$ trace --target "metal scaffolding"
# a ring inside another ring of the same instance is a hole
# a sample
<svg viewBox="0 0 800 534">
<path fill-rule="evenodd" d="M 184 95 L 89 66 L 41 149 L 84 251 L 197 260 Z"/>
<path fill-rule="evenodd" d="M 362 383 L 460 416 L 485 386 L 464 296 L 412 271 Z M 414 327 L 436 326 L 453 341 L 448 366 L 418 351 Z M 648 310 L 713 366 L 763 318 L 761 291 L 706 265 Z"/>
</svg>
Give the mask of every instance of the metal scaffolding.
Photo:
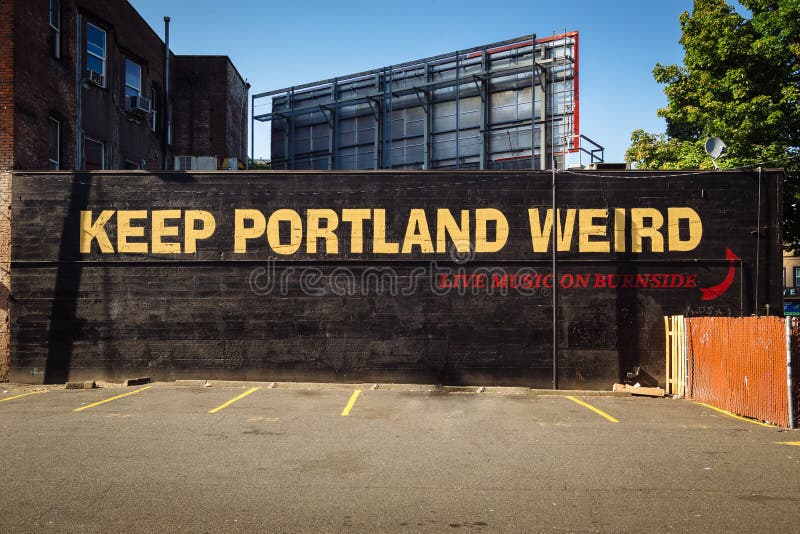
<svg viewBox="0 0 800 534">
<path fill-rule="evenodd" d="M 360 169 L 544 169 L 563 166 L 565 153 L 582 151 L 590 156 L 591 162 L 602 161 L 602 147 L 580 134 L 578 95 L 578 31 L 540 39 L 532 35 L 355 74 L 252 95 L 252 132 L 256 121 L 271 123 L 271 161 L 273 169 L 355 170 Z M 264 98 L 271 98 L 271 112 L 259 113 Z M 593 145 L 589 150 L 580 146 L 583 139 Z"/>
</svg>

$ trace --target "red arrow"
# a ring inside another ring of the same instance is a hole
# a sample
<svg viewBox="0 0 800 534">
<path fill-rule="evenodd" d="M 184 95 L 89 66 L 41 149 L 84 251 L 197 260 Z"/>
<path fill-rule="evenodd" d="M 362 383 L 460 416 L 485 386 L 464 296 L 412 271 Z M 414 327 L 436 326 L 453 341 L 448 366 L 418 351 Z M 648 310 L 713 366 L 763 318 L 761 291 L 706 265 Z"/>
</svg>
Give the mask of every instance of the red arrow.
<svg viewBox="0 0 800 534">
<path fill-rule="evenodd" d="M 726 258 L 730 263 L 728 272 L 725 278 L 721 283 L 709 288 L 700 288 L 702 295 L 702 300 L 704 301 L 716 299 L 727 291 L 730 287 L 734 279 L 735 271 L 735 262 L 740 260 L 740 258 L 728 248 L 726 248 Z"/>
</svg>

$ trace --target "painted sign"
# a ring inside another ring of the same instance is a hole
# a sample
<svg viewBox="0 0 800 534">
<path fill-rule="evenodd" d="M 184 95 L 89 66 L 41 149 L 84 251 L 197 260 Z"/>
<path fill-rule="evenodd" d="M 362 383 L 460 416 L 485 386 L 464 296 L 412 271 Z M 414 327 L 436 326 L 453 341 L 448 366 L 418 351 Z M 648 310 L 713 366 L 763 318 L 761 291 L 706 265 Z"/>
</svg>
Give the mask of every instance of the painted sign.
<svg viewBox="0 0 800 534">
<path fill-rule="evenodd" d="M 750 315 L 756 308 L 781 310 L 779 226 L 779 173 L 735 172 L 659 173 L 560 172 L 557 179 L 557 205 L 554 213 L 549 172 L 451 172 L 251 173 L 17 173 L 14 177 L 12 268 L 12 380 L 25 381 L 127 376 L 140 372 L 163 380 L 176 377 L 326 380 L 380 380 L 549 386 L 552 375 L 552 287 L 559 286 L 560 386 L 606 388 L 637 365 L 658 380 L 663 370 L 663 315 Z M 551 272 L 553 231 L 556 235 L 558 274 Z"/>
</svg>

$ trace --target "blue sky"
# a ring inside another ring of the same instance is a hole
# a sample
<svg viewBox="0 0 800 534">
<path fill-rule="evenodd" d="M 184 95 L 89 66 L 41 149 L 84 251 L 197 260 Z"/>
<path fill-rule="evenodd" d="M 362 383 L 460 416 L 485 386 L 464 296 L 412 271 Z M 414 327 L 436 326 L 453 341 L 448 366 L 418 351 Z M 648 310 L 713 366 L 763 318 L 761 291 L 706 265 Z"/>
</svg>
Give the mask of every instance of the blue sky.
<svg viewBox="0 0 800 534">
<path fill-rule="evenodd" d="M 666 127 L 655 111 L 666 103 L 662 88 L 651 77 L 655 63 L 681 63 L 679 13 L 691 9 L 692 0 L 542 2 L 537 0 L 492 2 L 467 0 L 455 3 L 441 0 L 382 2 L 351 2 L 230 0 L 205 4 L 192 0 L 129 0 L 163 38 L 163 15 L 171 16 L 171 49 L 178 54 L 228 54 L 256 93 L 383 66 L 534 33 L 541 37 L 567 30 L 580 30 L 581 132 L 606 147 L 606 161 L 622 161 L 633 130 L 639 128 L 661 133 Z M 269 157 L 265 126 L 256 125 L 256 157 Z"/>
</svg>

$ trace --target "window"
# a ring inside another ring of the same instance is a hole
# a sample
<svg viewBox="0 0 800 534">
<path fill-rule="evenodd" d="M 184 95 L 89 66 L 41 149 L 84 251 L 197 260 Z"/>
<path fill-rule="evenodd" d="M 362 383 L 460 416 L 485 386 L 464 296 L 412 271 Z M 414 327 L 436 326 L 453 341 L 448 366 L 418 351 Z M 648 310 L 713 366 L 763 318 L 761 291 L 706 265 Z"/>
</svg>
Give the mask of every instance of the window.
<svg viewBox="0 0 800 534">
<path fill-rule="evenodd" d="M 60 0 L 50 0 L 49 7 L 49 21 L 50 29 L 51 49 L 53 57 L 60 58 L 61 56 L 60 9 Z"/>
<path fill-rule="evenodd" d="M 167 122 L 167 142 L 170 146 L 172 143 L 172 125 L 173 109 L 172 102 L 170 102 L 168 107 Z"/>
<path fill-rule="evenodd" d="M 800 267 L 794 267 L 793 269 L 794 281 L 793 286 L 796 287 L 800 287 Z"/>
<path fill-rule="evenodd" d="M 86 48 L 86 67 L 89 72 L 99 74 L 99 85 L 105 87 L 106 71 L 106 32 L 91 23 L 87 23 Z"/>
<path fill-rule="evenodd" d="M 85 170 L 103 170 L 105 167 L 105 148 L 103 142 L 86 137 L 84 140 L 84 166 Z"/>
<path fill-rule="evenodd" d="M 155 133 L 160 133 L 160 128 L 158 122 L 158 110 L 160 106 L 160 90 L 155 85 L 151 87 L 151 98 L 152 102 L 151 107 L 151 131 Z"/>
<path fill-rule="evenodd" d="M 127 58 L 125 61 L 125 98 L 133 96 L 137 97 L 141 96 L 141 66 Z"/>
<path fill-rule="evenodd" d="M 60 170 L 61 137 L 61 125 L 60 121 L 52 117 L 48 117 L 49 159 L 49 168 L 52 170 Z"/>
</svg>

